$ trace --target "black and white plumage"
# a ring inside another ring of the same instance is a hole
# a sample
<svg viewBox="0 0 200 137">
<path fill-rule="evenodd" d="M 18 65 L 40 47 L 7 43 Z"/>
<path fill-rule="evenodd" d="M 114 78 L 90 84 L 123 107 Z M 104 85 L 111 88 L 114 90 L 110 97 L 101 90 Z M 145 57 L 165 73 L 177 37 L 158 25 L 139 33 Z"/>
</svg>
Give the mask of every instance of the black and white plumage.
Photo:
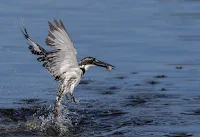
<svg viewBox="0 0 200 137">
<path fill-rule="evenodd" d="M 29 48 L 32 53 L 32 54 L 37 55 L 44 55 L 48 52 L 39 45 L 32 40 L 29 36 L 25 27 L 24 26 L 24 31 L 21 30 L 24 36 L 31 44 L 29 44 Z"/>
<path fill-rule="evenodd" d="M 22 31 L 25 37 L 29 42 L 30 43 L 29 48 L 32 53 L 32 54 L 41 56 L 36 60 L 43 62 L 43 65 L 55 79 L 56 81 L 60 81 L 61 83 L 58 88 L 55 107 L 54 110 L 54 115 L 56 119 L 59 117 L 59 108 L 61 104 L 63 94 L 66 94 L 67 97 L 71 97 L 75 103 L 75 97 L 74 99 L 73 92 L 74 88 L 78 85 L 81 79 L 84 74 L 90 67 L 94 66 L 98 66 L 103 67 L 110 71 L 112 69 L 115 67 L 109 64 L 98 60 L 92 57 L 87 57 L 83 58 L 79 63 L 77 60 L 77 55 L 76 57 L 77 52 L 73 45 L 73 44 L 66 30 L 62 21 L 58 22 L 58 21 L 54 19 L 55 26 L 49 22 L 48 22 L 50 30 L 49 29 L 48 36 L 45 41 L 47 45 L 53 47 L 54 49 L 50 51 L 47 51 L 44 49 L 38 44 L 33 41 L 29 36 L 25 27 L 24 26 L 24 31 Z"/>
</svg>

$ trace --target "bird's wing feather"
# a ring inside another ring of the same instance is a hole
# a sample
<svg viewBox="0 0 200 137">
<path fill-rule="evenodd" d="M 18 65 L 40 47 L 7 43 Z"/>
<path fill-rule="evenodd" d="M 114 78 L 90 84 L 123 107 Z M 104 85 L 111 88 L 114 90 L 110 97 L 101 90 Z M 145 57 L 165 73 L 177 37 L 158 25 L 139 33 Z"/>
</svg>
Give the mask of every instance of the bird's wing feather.
<svg viewBox="0 0 200 137">
<path fill-rule="evenodd" d="M 33 53 L 31 54 L 38 55 L 45 55 L 47 51 L 44 49 L 38 44 L 31 39 L 27 32 L 26 28 L 24 26 L 24 31 L 21 30 L 24 36 L 29 42 L 30 43 L 29 46 L 29 50 Z"/>
<path fill-rule="evenodd" d="M 49 22 L 48 22 L 50 29 L 49 34 L 48 32 L 48 37 L 45 42 L 46 42 L 47 45 L 54 47 L 57 49 L 68 50 L 70 52 L 71 52 L 76 55 L 76 53 L 77 53 L 69 36 L 61 20 L 60 21 L 60 25 L 57 20 L 54 19 L 54 21 L 56 25 L 57 26 L 55 26 Z"/>
<path fill-rule="evenodd" d="M 65 77 L 64 73 L 70 73 L 75 72 L 78 74 L 79 74 L 81 70 L 80 69 L 77 60 L 76 53 L 76 49 L 75 49 L 71 40 L 61 20 L 59 24 L 57 20 L 54 20 L 54 21 L 56 25 L 55 26 L 49 22 L 49 25 L 50 29 L 48 35 L 48 37 L 45 42 L 46 42 L 46 44 L 55 48 L 56 49 L 49 52 L 45 55 L 45 64 L 42 66 L 46 67 L 49 72 L 58 80 L 63 80 Z"/>
</svg>

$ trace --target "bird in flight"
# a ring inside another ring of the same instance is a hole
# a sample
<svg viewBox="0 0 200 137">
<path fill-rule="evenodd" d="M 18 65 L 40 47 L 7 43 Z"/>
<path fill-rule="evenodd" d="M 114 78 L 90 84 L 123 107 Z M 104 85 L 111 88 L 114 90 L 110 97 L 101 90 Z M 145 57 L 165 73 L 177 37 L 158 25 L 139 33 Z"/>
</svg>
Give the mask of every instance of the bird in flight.
<svg viewBox="0 0 200 137">
<path fill-rule="evenodd" d="M 29 42 L 29 49 L 32 53 L 32 54 L 40 56 L 36 59 L 40 62 L 43 62 L 43 65 L 54 78 L 61 83 L 58 88 L 57 93 L 56 101 L 54 109 L 54 118 L 58 119 L 60 114 L 60 108 L 62 100 L 63 95 L 66 95 L 67 99 L 73 100 L 75 102 L 77 101 L 73 95 L 73 92 L 74 88 L 78 85 L 84 74 L 88 69 L 94 66 L 97 66 L 105 68 L 109 71 L 115 68 L 113 65 L 103 62 L 93 57 L 86 57 L 81 60 L 78 63 L 77 58 L 77 52 L 73 45 L 73 43 L 66 29 L 62 21 L 58 21 L 54 19 L 54 21 L 55 25 L 49 22 L 48 23 L 50 29 L 48 33 L 48 36 L 45 41 L 46 45 L 53 47 L 53 50 L 48 51 L 43 48 L 38 44 L 31 39 L 27 32 L 25 26 L 23 31 L 21 30 L 24 36 Z"/>
</svg>

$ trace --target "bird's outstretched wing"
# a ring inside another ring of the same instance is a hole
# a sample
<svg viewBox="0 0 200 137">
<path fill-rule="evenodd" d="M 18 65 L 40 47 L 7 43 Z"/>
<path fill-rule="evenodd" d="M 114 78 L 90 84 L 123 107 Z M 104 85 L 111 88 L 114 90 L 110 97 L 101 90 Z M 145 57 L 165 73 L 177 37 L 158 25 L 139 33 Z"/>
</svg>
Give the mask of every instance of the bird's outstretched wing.
<svg viewBox="0 0 200 137">
<path fill-rule="evenodd" d="M 81 71 L 78 64 L 76 54 L 77 53 L 69 36 L 61 20 L 58 23 L 58 21 L 54 19 L 55 26 L 49 22 L 48 22 L 50 29 L 48 35 L 45 42 L 48 45 L 55 48 L 56 49 L 48 52 L 47 52 L 43 59 L 46 62 L 42 65 L 55 77 L 56 80 L 63 80 L 71 74 L 72 76 L 75 75 L 79 75 Z"/>
<path fill-rule="evenodd" d="M 32 54 L 37 55 L 44 55 L 48 52 L 44 49 L 38 44 L 31 39 L 27 32 L 26 28 L 24 26 L 24 30 L 25 31 L 21 30 L 25 38 L 30 42 L 29 47 L 29 48 L 32 53 Z"/>
<path fill-rule="evenodd" d="M 56 80 L 60 80 L 62 82 L 61 83 L 58 89 L 57 94 L 56 102 L 54 110 L 54 115 L 55 119 L 58 119 L 60 114 L 60 107 L 62 99 L 63 94 L 70 95 L 73 99 L 73 91 L 75 87 L 79 82 L 81 78 L 81 71 L 82 71 L 79 66 L 78 63 L 76 55 L 77 53 L 69 36 L 61 20 L 58 23 L 58 21 L 54 19 L 55 26 L 49 22 L 48 21 L 50 29 L 48 34 L 48 38 L 45 40 L 46 44 L 55 48 L 55 50 L 53 50 L 47 53 L 42 60 L 46 61 L 45 62 L 42 66 L 46 67 L 49 72 L 54 76 Z"/>
</svg>

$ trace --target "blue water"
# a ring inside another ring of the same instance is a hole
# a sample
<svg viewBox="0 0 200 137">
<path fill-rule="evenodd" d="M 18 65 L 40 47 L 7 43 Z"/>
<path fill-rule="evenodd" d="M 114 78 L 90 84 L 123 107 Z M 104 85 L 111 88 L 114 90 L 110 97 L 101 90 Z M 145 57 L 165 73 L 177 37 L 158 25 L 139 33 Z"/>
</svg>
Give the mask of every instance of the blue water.
<svg viewBox="0 0 200 137">
<path fill-rule="evenodd" d="M 69 132 L 64 132 L 59 136 L 99 136 L 108 137 L 112 136 L 141 137 L 158 137 L 162 136 L 173 137 L 177 136 L 184 137 L 191 136 L 196 137 L 200 137 L 200 109 L 199 105 L 200 101 L 200 92 L 199 88 L 200 78 L 200 48 L 199 44 L 200 40 L 200 10 L 199 1 L 195 0 L 178 0 L 170 1 L 150 0 L 146 1 L 138 0 L 133 1 L 127 0 L 124 1 L 116 0 L 105 1 L 79 0 L 74 1 L 64 0 L 57 1 L 53 0 L 39 0 L 31 1 L 19 0 L 17 1 L 11 0 L 1 1 L 0 8 L 0 83 L 0 122 L 0 136 L 55 136 L 55 133 L 49 132 L 46 127 L 41 127 L 41 122 L 50 119 L 51 112 L 56 96 L 56 90 L 59 84 L 47 72 L 30 52 L 26 41 L 21 33 L 20 29 L 25 25 L 30 36 L 38 43 L 45 48 L 49 49 L 44 43 L 49 28 L 47 22 L 52 22 L 54 18 L 62 20 L 70 35 L 78 53 L 77 55 L 79 60 L 86 56 L 91 56 L 116 66 L 116 70 L 109 72 L 101 68 L 93 68 L 86 73 L 82 84 L 77 87 L 74 92 L 76 97 L 81 102 L 68 105 L 66 101 L 63 105 L 68 112 L 63 113 L 65 118 L 69 121 L 63 121 L 62 124 L 69 124 L 64 126 Z M 27 124 L 31 123 L 32 119 L 35 124 L 34 128 L 30 128 Z"/>
</svg>

